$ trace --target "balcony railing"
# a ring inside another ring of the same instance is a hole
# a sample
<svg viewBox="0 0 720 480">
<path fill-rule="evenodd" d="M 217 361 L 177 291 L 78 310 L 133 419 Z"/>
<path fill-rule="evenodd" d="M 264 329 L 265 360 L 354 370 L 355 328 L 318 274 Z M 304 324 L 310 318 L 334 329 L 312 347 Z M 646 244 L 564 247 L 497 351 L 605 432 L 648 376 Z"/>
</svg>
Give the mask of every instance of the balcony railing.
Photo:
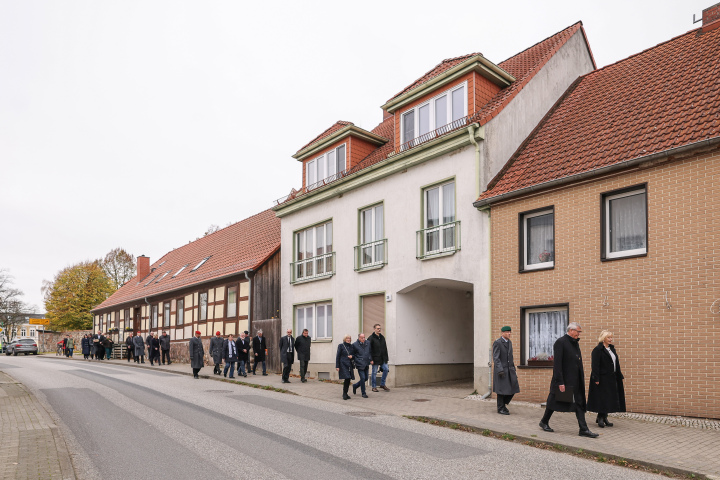
<svg viewBox="0 0 720 480">
<path fill-rule="evenodd" d="M 452 254 L 461 249 L 460 240 L 461 238 L 460 221 L 456 221 L 423 229 L 416 232 L 416 258 L 421 259 Z"/>
<path fill-rule="evenodd" d="M 335 274 L 335 252 L 316 256 L 294 262 L 290 264 L 291 271 L 290 280 L 291 284 L 321 279 L 329 277 Z"/>
<path fill-rule="evenodd" d="M 354 259 L 354 271 L 360 271 L 381 268 L 388 263 L 388 256 L 387 239 L 384 239 L 376 241 L 370 242 L 353 247 L 355 252 Z"/>
<path fill-rule="evenodd" d="M 402 144 L 395 150 L 399 153 L 444 135 L 450 132 L 466 126 L 470 123 L 470 117 L 466 116 L 452 122 L 420 136 L 412 139 Z"/>
</svg>

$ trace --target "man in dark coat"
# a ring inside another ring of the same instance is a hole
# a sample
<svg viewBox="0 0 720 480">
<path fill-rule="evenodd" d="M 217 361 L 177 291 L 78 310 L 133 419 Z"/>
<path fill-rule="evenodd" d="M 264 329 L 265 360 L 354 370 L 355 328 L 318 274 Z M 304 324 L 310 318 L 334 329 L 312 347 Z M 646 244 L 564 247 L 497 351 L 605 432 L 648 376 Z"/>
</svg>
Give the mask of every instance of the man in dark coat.
<svg viewBox="0 0 720 480">
<path fill-rule="evenodd" d="M 145 355 L 145 345 L 143 339 L 139 333 L 133 337 L 133 344 L 135 349 L 134 352 L 134 357 L 135 363 L 145 363 L 144 359 Z"/>
<path fill-rule="evenodd" d="M 362 398 L 369 398 L 366 394 L 366 388 L 365 384 L 368 378 L 369 369 L 371 361 L 370 342 L 366 340 L 365 334 L 360 333 L 356 342 L 353 343 L 355 367 L 358 371 L 359 381 L 352 385 L 353 389 L 353 394 L 355 395 L 358 388 L 361 388 Z"/>
<path fill-rule="evenodd" d="M 103 344 L 105 338 L 99 330 L 98 333 L 93 336 L 93 342 L 95 358 L 97 360 L 103 360 L 105 355 L 105 350 Z"/>
<path fill-rule="evenodd" d="M 193 376 L 196 380 L 199 378 L 198 374 L 200 370 L 204 365 L 204 347 L 202 343 L 200 331 L 196 331 L 194 337 L 189 340 L 189 358 L 191 363 L 191 367 L 193 371 Z"/>
<path fill-rule="evenodd" d="M 262 362 L 262 375 L 267 377 L 266 368 L 266 362 L 265 351 L 267 347 L 266 340 L 263 336 L 263 330 L 258 330 L 256 337 L 254 337 L 252 342 L 254 355 L 254 361 L 252 374 L 255 375 L 258 362 Z"/>
<path fill-rule="evenodd" d="M 152 361 L 152 332 L 148 332 L 148 334 L 146 338 L 145 343 L 147 351 L 147 355 L 148 355 L 150 360 Z"/>
<path fill-rule="evenodd" d="M 295 343 L 295 347 L 299 364 L 300 374 L 302 383 L 306 382 L 307 367 L 310 359 L 311 339 L 309 335 L 308 329 L 304 329 L 301 335 L 296 338 Z"/>
<path fill-rule="evenodd" d="M 150 350 L 149 354 L 151 366 L 152 364 L 153 366 L 155 361 L 158 365 L 160 362 L 160 343 L 158 338 L 156 338 L 155 334 L 151 332 L 150 339 Z"/>
<path fill-rule="evenodd" d="M 247 330 L 240 334 L 240 335 L 236 341 L 236 345 L 238 352 L 238 376 L 248 377 L 245 368 L 248 363 L 249 356 L 249 352 L 251 348 L 251 344 L 249 336 Z"/>
<path fill-rule="evenodd" d="M 225 363 L 225 367 L 223 372 L 223 376 L 227 378 L 228 368 L 230 372 L 230 379 L 234 378 L 235 364 L 238 359 L 238 350 L 233 335 L 229 335 L 227 339 L 223 342 L 223 359 Z"/>
<path fill-rule="evenodd" d="M 160 347 L 162 364 L 165 365 L 167 360 L 167 364 L 169 365 L 172 363 L 170 359 L 170 338 L 164 330 L 159 338 Z"/>
<path fill-rule="evenodd" d="M 539 424 L 542 429 L 547 432 L 554 431 L 549 426 L 549 421 L 554 411 L 567 412 L 575 411 L 579 427 L 579 436 L 594 438 L 599 435 L 590 431 L 585 420 L 586 403 L 585 396 L 584 372 L 579 344 L 579 338 L 582 332 L 582 328 L 578 323 L 572 322 L 567 325 L 567 334 L 557 340 L 553 347 L 554 356 L 553 375 L 545 413 Z M 563 396 L 562 394 L 568 395 L 572 400 L 556 399 L 556 396 Z"/>
<path fill-rule="evenodd" d="M 133 333 L 129 332 L 128 336 L 126 338 L 125 343 L 126 347 L 127 361 L 130 362 L 130 361 L 134 356 L 134 352 Z"/>
<path fill-rule="evenodd" d="M 295 358 L 294 339 L 292 336 L 292 329 L 288 329 L 286 336 L 281 337 L 279 344 L 280 357 L 283 364 L 282 383 L 289 383 L 289 375 Z"/>
<path fill-rule="evenodd" d="M 496 394 L 497 400 L 497 410 L 499 414 L 508 415 L 510 414 L 507 407 L 515 394 L 520 392 L 513 355 L 513 346 L 510 339 L 511 333 L 511 326 L 505 326 L 501 328 L 501 337 L 494 342 L 492 347 L 493 357 L 493 390 Z"/>
<path fill-rule="evenodd" d="M 382 328 L 380 324 L 374 324 L 374 333 L 370 336 L 371 358 L 372 371 L 371 380 L 372 392 L 378 392 L 376 384 L 376 375 L 379 367 L 382 371 L 381 383 L 380 388 L 386 391 L 391 390 L 385 385 L 389 369 L 388 365 L 389 357 L 388 351 L 385 338 L 381 333 Z"/>
<path fill-rule="evenodd" d="M 222 356 L 224 339 L 221 336 L 220 331 L 216 331 L 216 336 L 211 338 L 210 343 L 210 355 L 213 359 L 214 365 L 214 369 L 213 374 L 220 375 L 222 371 L 220 366 L 222 362 Z"/>
</svg>

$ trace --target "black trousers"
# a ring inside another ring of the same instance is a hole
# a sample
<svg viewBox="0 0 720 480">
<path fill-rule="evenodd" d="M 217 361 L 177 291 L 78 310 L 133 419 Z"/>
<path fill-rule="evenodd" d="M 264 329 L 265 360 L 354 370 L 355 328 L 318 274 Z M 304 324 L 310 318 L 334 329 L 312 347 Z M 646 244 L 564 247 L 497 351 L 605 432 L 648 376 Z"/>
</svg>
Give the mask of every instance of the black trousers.
<svg viewBox="0 0 720 480">
<path fill-rule="evenodd" d="M 162 352 L 162 363 L 165 364 L 167 359 L 167 364 L 169 364 L 171 363 L 170 358 L 170 350 L 167 350 L 163 349 Z"/>
<path fill-rule="evenodd" d="M 292 366 L 292 364 L 288 363 L 284 363 L 283 365 L 282 378 L 283 380 L 287 381 L 289 380 L 289 376 Z"/>
<path fill-rule="evenodd" d="M 510 403 L 514 395 L 506 395 L 496 394 L 497 400 L 497 410 L 499 411 L 503 408 Z"/>
<path fill-rule="evenodd" d="M 346 378 L 345 380 L 344 378 L 343 389 L 343 394 L 345 397 L 348 393 L 349 388 L 351 381 L 351 379 L 350 378 Z"/>
<path fill-rule="evenodd" d="M 198 373 L 200 370 L 200 368 L 195 368 L 191 369 L 193 370 L 193 375 L 194 377 L 198 377 Z"/>
<path fill-rule="evenodd" d="M 130 349 L 127 349 L 127 361 L 130 362 L 132 358 L 133 360 L 134 358 L 134 351 L 132 348 L 128 348 Z"/>
<path fill-rule="evenodd" d="M 305 379 L 305 377 L 307 373 L 308 361 L 304 361 L 302 360 L 300 361 L 299 362 L 299 366 L 301 379 Z"/>
<path fill-rule="evenodd" d="M 585 410 L 580 406 L 576 404 L 575 407 L 575 412 L 578 423 L 579 428 L 581 431 L 585 431 L 589 430 L 585 418 Z M 548 426 L 551 416 L 555 412 L 547 406 L 544 415 L 541 421 Z"/>
</svg>

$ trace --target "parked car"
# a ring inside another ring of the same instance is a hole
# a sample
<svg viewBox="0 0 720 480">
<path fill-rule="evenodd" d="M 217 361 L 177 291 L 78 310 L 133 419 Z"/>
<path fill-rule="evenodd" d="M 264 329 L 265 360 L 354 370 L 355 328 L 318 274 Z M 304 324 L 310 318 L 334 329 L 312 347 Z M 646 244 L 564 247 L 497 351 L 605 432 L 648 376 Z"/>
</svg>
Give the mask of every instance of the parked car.
<svg viewBox="0 0 720 480">
<path fill-rule="evenodd" d="M 6 355 L 12 355 L 16 356 L 20 353 L 27 355 L 31 353 L 34 355 L 38 355 L 38 349 L 37 342 L 33 339 L 27 338 L 25 339 L 17 339 L 10 342 L 6 345 Z"/>
</svg>

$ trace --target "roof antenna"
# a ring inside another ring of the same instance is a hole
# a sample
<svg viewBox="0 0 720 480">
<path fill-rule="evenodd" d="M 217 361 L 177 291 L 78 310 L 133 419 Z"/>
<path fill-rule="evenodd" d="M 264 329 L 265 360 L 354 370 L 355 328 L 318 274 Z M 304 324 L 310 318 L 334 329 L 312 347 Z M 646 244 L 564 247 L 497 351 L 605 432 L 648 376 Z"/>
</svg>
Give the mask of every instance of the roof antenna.
<svg viewBox="0 0 720 480">
<path fill-rule="evenodd" d="M 696 19 L 696 15 L 694 13 L 693 15 L 693 24 L 697 23 L 701 21 L 702 21 L 702 16 L 698 19 Z"/>
</svg>

